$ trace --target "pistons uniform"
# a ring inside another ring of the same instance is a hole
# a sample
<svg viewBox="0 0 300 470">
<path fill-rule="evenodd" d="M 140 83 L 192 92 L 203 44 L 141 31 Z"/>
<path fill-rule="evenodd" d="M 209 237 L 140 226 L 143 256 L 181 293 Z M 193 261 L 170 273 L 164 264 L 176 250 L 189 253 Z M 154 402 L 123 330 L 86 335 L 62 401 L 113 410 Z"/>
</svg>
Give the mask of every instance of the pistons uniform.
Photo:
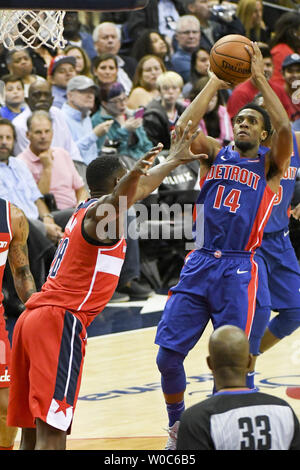
<svg viewBox="0 0 300 470">
<path fill-rule="evenodd" d="M 265 176 L 265 158 L 269 149 L 261 146 L 256 159 L 241 158 L 229 145 L 219 152 L 205 179 L 196 204 L 196 218 L 194 226 L 195 249 L 187 257 L 177 285 L 171 289 L 156 335 L 156 343 L 170 350 L 186 355 L 199 339 L 210 318 L 215 328 L 225 324 L 230 324 L 240 327 L 249 335 L 255 309 L 257 286 L 257 265 L 254 260 L 254 253 L 261 242 L 264 228 L 268 220 L 276 196 L 267 184 Z"/>
<path fill-rule="evenodd" d="M 259 281 L 257 297 L 257 313 L 254 321 L 252 334 L 250 338 L 251 352 L 257 353 L 259 331 L 264 331 L 269 319 L 270 309 L 284 312 L 285 316 L 272 322 L 269 327 L 272 332 L 276 337 L 281 338 L 295 330 L 300 325 L 300 275 L 299 264 L 289 237 L 289 218 L 290 206 L 294 191 L 296 174 L 300 164 L 297 142 L 295 134 L 293 134 L 293 154 L 291 158 L 290 166 L 281 180 L 280 187 L 271 215 L 265 229 L 261 247 L 256 251 L 255 259 L 259 267 Z"/>
<path fill-rule="evenodd" d="M 10 357 L 11 351 L 4 315 L 4 308 L 2 303 L 3 299 L 2 288 L 3 277 L 8 255 L 9 246 L 12 239 L 11 220 L 11 207 L 9 202 L 0 198 L 0 255 L 0 320 L 0 388 L 5 388 L 9 386 L 10 378 Z"/>
<path fill-rule="evenodd" d="M 89 207 L 98 201 L 94 199 L 80 205 L 69 221 L 50 268 L 47 280 L 40 292 L 34 294 L 26 304 L 26 310 L 17 322 L 14 332 L 12 368 L 12 381 L 8 415 L 8 424 L 21 427 L 34 427 L 36 417 L 41 419 L 53 427 L 69 432 L 79 391 L 86 340 L 86 328 L 99 313 L 103 310 L 115 291 L 125 256 L 126 244 L 124 237 L 114 243 L 104 245 L 90 238 L 84 231 L 84 218 Z"/>
</svg>

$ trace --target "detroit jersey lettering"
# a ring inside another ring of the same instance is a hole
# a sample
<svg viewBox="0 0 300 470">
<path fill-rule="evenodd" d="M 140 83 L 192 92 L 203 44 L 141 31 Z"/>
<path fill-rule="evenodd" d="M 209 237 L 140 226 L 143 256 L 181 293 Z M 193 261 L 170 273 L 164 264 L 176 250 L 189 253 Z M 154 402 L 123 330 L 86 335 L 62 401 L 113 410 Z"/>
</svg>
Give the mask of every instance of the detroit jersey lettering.
<svg viewBox="0 0 300 470">
<path fill-rule="evenodd" d="M 271 213 L 273 204 L 276 196 L 267 184 L 265 176 L 265 158 L 268 148 L 260 146 L 257 157 L 253 159 L 241 158 L 238 152 L 233 150 L 230 145 L 221 149 L 207 175 L 201 189 L 196 206 L 196 216 L 193 230 L 197 249 L 204 248 L 215 250 L 254 251 L 261 243 L 264 228 Z"/>
<path fill-rule="evenodd" d="M 27 309 L 36 308 L 43 305 L 50 305 L 63 307 L 79 317 L 85 326 L 89 325 L 96 315 L 100 313 L 111 298 L 117 286 L 121 269 L 124 261 L 126 249 L 126 243 L 124 237 L 114 243 L 104 245 L 90 238 L 84 232 L 83 224 L 84 218 L 89 207 L 97 202 L 96 198 L 80 205 L 70 219 L 65 229 L 64 235 L 58 247 L 50 268 L 47 280 L 43 286 L 41 292 L 33 294 L 26 304 Z"/>
<path fill-rule="evenodd" d="M 266 225 L 264 232 L 265 233 L 277 232 L 286 228 L 289 224 L 289 215 L 290 206 L 294 191 L 296 174 L 298 169 L 300 166 L 300 161 L 297 142 L 295 134 L 293 132 L 293 154 L 291 157 L 290 167 L 288 169 L 281 180 L 279 189 L 278 194 L 274 202 L 272 213 Z"/>
</svg>

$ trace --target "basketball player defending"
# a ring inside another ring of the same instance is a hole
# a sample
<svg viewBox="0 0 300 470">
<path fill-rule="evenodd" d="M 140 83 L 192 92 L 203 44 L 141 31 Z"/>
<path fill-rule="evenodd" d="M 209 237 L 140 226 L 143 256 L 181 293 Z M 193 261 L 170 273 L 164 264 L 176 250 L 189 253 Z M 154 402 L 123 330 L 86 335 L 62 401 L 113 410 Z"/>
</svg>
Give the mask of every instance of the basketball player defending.
<svg viewBox="0 0 300 470">
<path fill-rule="evenodd" d="M 186 356 L 200 338 L 210 319 L 215 328 L 225 324 L 232 324 L 243 329 L 248 337 L 250 332 L 255 309 L 258 271 L 254 258 L 255 249 L 260 245 L 264 228 L 270 215 L 282 177 L 289 166 L 292 149 L 292 134 L 289 119 L 284 108 L 264 77 L 262 56 L 257 44 L 253 44 L 253 51 L 250 47 L 252 77 L 263 96 L 274 131 L 271 148 L 262 146 L 271 128 L 267 113 L 260 107 L 244 107 L 234 119 L 234 145 L 223 148 L 212 138 L 199 134 L 192 147 L 208 155 L 210 159 L 201 162 L 200 175 L 201 190 L 196 205 L 194 232 L 196 249 L 187 256 L 179 281 L 171 290 L 158 328 L 155 342 L 160 346 L 157 357 L 157 364 L 161 374 L 162 388 L 169 418 L 169 438 L 166 449 L 175 449 L 180 415 L 184 409 L 184 393 L 186 386 L 186 378 L 183 363 Z M 192 131 L 196 128 L 214 95 L 226 84 L 213 74 L 207 85 L 184 112 L 178 122 L 178 127 L 183 126 L 190 118 L 193 122 Z"/>
<path fill-rule="evenodd" d="M 123 218 L 128 208 L 137 201 L 142 200 L 152 192 L 172 170 L 181 164 L 202 157 L 193 155 L 189 148 L 198 131 L 190 138 L 190 123 L 181 135 L 173 136 L 169 155 L 165 162 L 149 170 L 155 158 L 162 148 L 160 143 L 137 162 L 129 173 L 118 157 L 108 156 L 95 159 L 88 166 L 86 176 L 92 198 L 79 206 L 69 221 L 50 268 L 47 280 L 39 293 L 34 294 L 26 305 L 26 310 L 17 321 L 14 332 L 12 350 L 12 378 L 8 412 L 8 424 L 22 428 L 21 449 L 65 449 L 67 432 L 69 433 L 79 392 L 86 341 L 86 328 L 104 308 L 111 298 L 117 286 L 120 272 L 125 256 L 126 244 L 123 232 L 124 223 Z"/>
<path fill-rule="evenodd" d="M 0 290 L 2 291 L 2 284 L 5 267 L 8 258 L 16 291 L 21 301 L 25 303 L 36 290 L 34 279 L 30 271 L 27 246 L 27 241 L 29 229 L 27 220 L 22 211 L 6 200 L 0 199 Z M 10 369 L 11 349 L 5 322 L 2 292 L 1 291 L 0 308 L 0 340 L 1 350 L 0 375 L 0 450 L 12 450 L 17 432 L 17 427 L 10 427 L 6 424 L 8 400 L 11 373 Z"/>
</svg>

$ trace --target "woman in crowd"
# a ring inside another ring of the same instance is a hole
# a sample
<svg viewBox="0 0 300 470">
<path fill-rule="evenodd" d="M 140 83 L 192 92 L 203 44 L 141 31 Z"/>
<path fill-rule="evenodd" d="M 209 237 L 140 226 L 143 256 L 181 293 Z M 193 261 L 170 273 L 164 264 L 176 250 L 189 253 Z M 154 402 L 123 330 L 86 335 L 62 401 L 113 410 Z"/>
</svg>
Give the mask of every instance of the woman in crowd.
<svg viewBox="0 0 300 470">
<path fill-rule="evenodd" d="M 93 60 L 93 70 L 94 80 L 97 85 L 101 88 L 103 86 L 107 86 L 117 81 L 118 71 L 118 64 L 116 56 L 110 53 L 102 53 Z"/>
<path fill-rule="evenodd" d="M 264 22 L 263 17 L 263 5 L 262 0 L 239 0 L 237 7 L 236 14 L 238 18 L 239 18 L 245 29 L 246 36 L 253 41 L 267 43 L 270 38 L 270 32 Z"/>
<path fill-rule="evenodd" d="M 164 63 L 166 69 L 171 69 L 170 56 L 170 50 L 169 46 L 167 42 L 162 35 L 158 31 L 149 29 L 150 30 L 144 30 L 134 44 L 131 51 L 131 56 L 135 58 L 138 62 L 146 55 L 154 55 L 159 57 Z"/>
<path fill-rule="evenodd" d="M 15 75 L 17 77 L 21 79 L 24 85 L 24 94 L 26 98 L 28 95 L 28 90 L 30 86 L 39 76 L 34 73 L 33 68 L 33 63 L 28 49 L 24 48 L 21 46 L 16 46 L 14 50 L 8 51 L 7 55 L 6 60 L 7 67 L 11 75 Z"/>
<path fill-rule="evenodd" d="M 147 106 L 150 101 L 158 96 L 159 93 L 156 87 L 156 81 L 159 76 L 166 71 L 164 63 L 158 56 L 150 55 L 146 55 L 139 61 L 133 81 L 132 90 L 127 104 L 128 108 L 136 110 L 138 108 Z"/>
<path fill-rule="evenodd" d="M 80 47 L 75 45 L 68 45 L 64 50 L 64 55 L 71 56 L 75 57 L 76 61 L 76 67 L 75 65 L 76 73 L 79 75 L 84 75 L 90 78 L 93 78 L 91 68 L 91 62 L 89 57 L 83 48 Z"/>
<path fill-rule="evenodd" d="M 188 98 L 194 84 L 202 77 L 207 75 L 210 62 L 209 60 L 210 58 L 209 53 L 205 48 L 200 48 L 193 52 L 191 56 L 191 64 L 190 81 L 184 85 L 182 93 L 185 98 Z"/>
<path fill-rule="evenodd" d="M 274 27 L 274 34 L 269 44 L 270 45 L 274 68 L 272 80 L 278 82 L 284 86 L 284 81 L 282 73 L 282 64 L 285 58 L 291 54 L 300 52 L 300 14 L 295 12 L 286 12 L 277 21 Z"/>
</svg>

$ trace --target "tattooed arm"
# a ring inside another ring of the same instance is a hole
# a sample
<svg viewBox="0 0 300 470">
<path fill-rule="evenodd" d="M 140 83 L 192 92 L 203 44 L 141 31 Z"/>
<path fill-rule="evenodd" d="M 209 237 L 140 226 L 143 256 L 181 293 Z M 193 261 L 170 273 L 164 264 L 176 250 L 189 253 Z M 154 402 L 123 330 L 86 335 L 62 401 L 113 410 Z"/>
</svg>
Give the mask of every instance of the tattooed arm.
<svg viewBox="0 0 300 470">
<path fill-rule="evenodd" d="M 36 286 L 29 266 L 27 242 L 29 230 L 28 222 L 22 211 L 15 206 L 11 204 L 11 214 L 12 236 L 12 240 L 9 246 L 8 258 L 17 294 L 22 302 L 24 303 L 28 300 L 32 293 L 36 292 Z"/>
</svg>

